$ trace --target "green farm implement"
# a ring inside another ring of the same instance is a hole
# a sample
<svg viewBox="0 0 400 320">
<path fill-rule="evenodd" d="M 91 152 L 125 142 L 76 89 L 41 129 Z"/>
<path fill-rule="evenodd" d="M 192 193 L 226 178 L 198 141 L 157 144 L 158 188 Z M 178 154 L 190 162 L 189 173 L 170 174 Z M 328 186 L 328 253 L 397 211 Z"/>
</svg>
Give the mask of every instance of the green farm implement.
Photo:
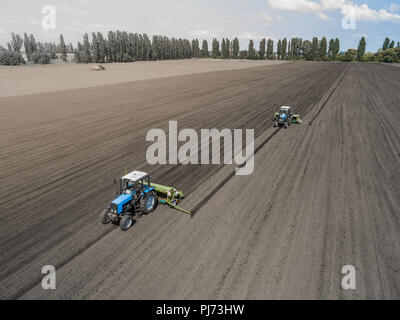
<svg viewBox="0 0 400 320">
<path fill-rule="evenodd" d="M 184 197 L 184 196 L 183 192 L 172 187 L 162 185 L 154 183 L 150 183 L 150 186 L 153 187 L 156 192 L 159 203 L 168 205 L 169 207 L 174 208 L 189 215 L 191 215 L 192 214 L 188 211 L 178 206 L 178 204 Z"/>
</svg>

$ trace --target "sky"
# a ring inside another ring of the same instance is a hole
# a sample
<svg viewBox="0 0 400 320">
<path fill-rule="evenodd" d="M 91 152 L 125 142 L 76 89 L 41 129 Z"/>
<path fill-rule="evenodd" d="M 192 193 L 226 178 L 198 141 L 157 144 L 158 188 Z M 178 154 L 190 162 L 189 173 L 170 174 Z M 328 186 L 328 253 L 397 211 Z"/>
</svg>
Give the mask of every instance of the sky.
<svg viewBox="0 0 400 320">
<path fill-rule="evenodd" d="M 299 37 L 310 40 L 314 37 L 340 38 L 342 51 L 351 48 L 356 48 L 361 37 L 365 36 L 367 43 L 367 51 L 376 52 L 386 37 L 400 42 L 400 1 L 386 0 L 227 0 L 147 0 L 143 1 L 127 0 L 2 0 L 2 9 L 0 13 L 0 45 L 5 47 L 11 37 L 10 33 L 33 33 L 37 41 L 44 41 L 58 42 L 60 33 L 62 33 L 66 42 L 71 42 L 75 45 L 77 41 L 82 41 L 82 35 L 86 32 L 90 33 L 99 31 L 105 34 L 110 30 L 120 30 L 130 32 L 146 33 L 150 36 L 156 34 L 190 39 L 194 38 L 210 40 L 215 37 L 219 39 L 239 37 L 241 49 L 247 49 L 249 40 L 254 39 L 256 46 L 263 37 L 273 39 Z M 49 29 L 48 11 L 41 13 L 45 5 L 51 5 L 55 11 L 55 29 Z M 44 30 L 42 20 L 48 21 Z"/>
</svg>

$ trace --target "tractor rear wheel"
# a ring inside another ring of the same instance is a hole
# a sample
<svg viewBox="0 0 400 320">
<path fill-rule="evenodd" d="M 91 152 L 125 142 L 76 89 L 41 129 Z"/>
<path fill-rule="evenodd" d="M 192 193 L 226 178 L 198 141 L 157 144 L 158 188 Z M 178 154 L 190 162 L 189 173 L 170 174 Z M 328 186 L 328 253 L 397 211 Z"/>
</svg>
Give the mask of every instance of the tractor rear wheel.
<svg viewBox="0 0 400 320">
<path fill-rule="evenodd" d="M 105 210 L 101 212 L 100 217 L 101 221 L 103 224 L 107 224 L 111 222 L 111 219 L 109 213 L 110 213 L 109 209 L 105 209 Z"/>
<path fill-rule="evenodd" d="M 121 218 L 120 223 L 120 227 L 122 231 L 126 231 L 132 226 L 133 220 L 132 216 L 128 215 L 125 215 Z"/>
<path fill-rule="evenodd" d="M 156 195 L 154 191 L 149 191 L 142 200 L 141 203 L 141 213 L 145 215 L 146 215 L 154 211 L 157 205 L 157 199 Z"/>
</svg>

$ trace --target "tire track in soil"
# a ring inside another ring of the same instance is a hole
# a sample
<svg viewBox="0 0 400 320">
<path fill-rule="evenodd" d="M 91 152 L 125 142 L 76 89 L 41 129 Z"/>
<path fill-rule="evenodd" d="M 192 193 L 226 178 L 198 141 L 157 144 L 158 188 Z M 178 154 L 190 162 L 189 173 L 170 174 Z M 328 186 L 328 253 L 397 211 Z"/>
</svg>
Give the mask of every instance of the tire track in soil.
<svg viewBox="0 0 400 320">
<path fill-rule="evenodd" d="M 67 254 L 65 260 L 61 260 L 56 264 L 58 268 L 61 268 L 69 262 L 71 261 L 84 252 L 89 248 L 90 248 L 99 241 L 105 237 L 115 229 L 113 229 L 101 235 L 94 236 L 92 240 L 87 243 L 80 248 L 79 248 L 77 252 L 69 258 Z M 313 77 L 314 73 L 318 73 L 322 67 L 320 65 L 316 64 L 315 65 L 315 70 L 307 70 L 302 72 L 302 75 L 306 74 L 306 73 Z M 281 84 L 279 83 L 284 83 L 290 79 L 292 79 L 294 84 L 296 82 L 296 78 L 292 78 L 294 76 L 289 74 L 289 76 L 283 77 L 285 78 L 280 80 L 275 83 Z M 18 272 L 19 267 L 26 264 L 30 262 L 28 257 L 27 260 L 22 260 L 19 264 L 15 265 L 18 266 L 17 270 L 15 270 L 13 274 L 17 272 Z M 181 168 L 177 166 L 177 169 L 172 168 L 167 171 L 167 174 L 172 174 L 175 170 L 177 171 L 181 171 L 179 170 L 185 171 Z M 89 169 L 93 166 L 90 165 L 85 166 L 87 167 L 81 168 L 78 171 L 84 173 L 84 171 Z M 269 140 L 264 141 L 264 143 L 257 149 L 257 153 L 263 147 L 267 144 L 266 143 L 272 139 L 270 136 Z M 16 292 L 12 297 L 18 297 L 24 290 L 22 289 Z M 33 282 L 32 282 L 25 286 L 25 288 L 30 289 L 33 285 L 34 287 Z M 12 273 L 8 273 L 1 279 L 3 280 L 10 276 L 11 274 Z M 99 165 L 103 163 L 104 159 L 100 159 L 97 164 Z M 256 81 L 251 81 L 249 82 L 247 79 L 247 83 L 257 83 Z M 264 111 L 261 111 L 255 114 L 258 114 L 256 115 L 263 114 Z M 269 112 L 267 111 L 272 108 L 270 107 L 270 108 L 265 110 L 265 114 Z M 49 246 L 42 248 L 47 249 L 52 245 L 50 243 Z M 298 109 L 303 110 L 305 107 L 303 104 L 303 107 Z M 183 175 L 177 175 L 178 179 Z M 198 211 L 201 207 L 199 207 L 194 211 Z M 64 238 L 68 238 L 68 234 L 66 234 Z M 273 135 L 277 134 L 278 131 L 275 131 Z M 205 199 L 210 196 L 208 194 L 205 198 Z M 316 83 L 314 82 L 310 84 L 314 85 Z M 71 175 L 75 174 L 73 172 L 69 174 Z M 24 248 L 29 250 L 29 247 Z M 294 70 L 293 66 L 289 68 L 289 69 L 293 68 Z M 50 181 L 49 186 L 52 185 Z M 188 182 L 191 179 L 187 179 Z M 223 184 L 219 187 L 221 187 L 225 184 Z M 290 69 L 289 73 L 292 72 Z M 225 183 L 227 183 L 228 179 Z M 321 85 L 320 82 L 319 85 Z M 204 96 L 207 97 L 207 95 Z M 156 169 L 155 172 L 157 172 Z M 308 81 L 303 81 L 306 82 Z M 21 253 L 23 252 L 22 250 Z"/>
</svg>

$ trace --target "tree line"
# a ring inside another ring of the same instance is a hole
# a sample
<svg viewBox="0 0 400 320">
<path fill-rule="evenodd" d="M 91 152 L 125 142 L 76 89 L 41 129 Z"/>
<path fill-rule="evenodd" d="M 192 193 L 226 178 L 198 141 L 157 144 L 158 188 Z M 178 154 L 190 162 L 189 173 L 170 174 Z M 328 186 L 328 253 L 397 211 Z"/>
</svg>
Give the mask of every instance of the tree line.
<svg viewBox="0 0 400 320">
<path fill-rule="evenodd" d="M 357 49 L 350 49 L 345 52 L 340 52 L 340 41 L 337 37 L 329 40 L 325 37 L 306 40 L 296 37 L 289 39 L 285 38 L 276 40 L 262 38 L 257 49 L 253 40 L 249 40 L 247 50 L 240 50 L 240 45 L 237 36 L 232 40 L 224 38 L 220 41 L 214 38 L 209 49 L 207 40 L 202 40 L 201 47 L 198 38 L 192 40 L 155 35 L 151 38 L 146 34 L 130 33 L 119 31 L 111 31 L 105 36 L 100 32 L 93 32 L 90 37 L 86 32 L 78 43 L 75 49 L 71 43 L 67 45 L 61 33 L 59 43 L 45 43 L 37 42 L 32 34 L 22 36 L 11 33 L 11 41 L 7 44 L 8 50 L 0 47 L 0 64 L 20 64 L 25 62 L 21 55 L 21 50 L 24 46 L 27 61 L 34 63 L 49 63 L 51 59 L 59 58 L 67 62 L 67 54 L 73 54 L 73 60 L 77 63 L 106 63 L 184 59 L 197 58 L 232 59 L 304 60 L 315 61 L 355 61 L 400 62 L 400 45 L 398 41 L 396 48 L 394 40 L 386 38 L 381 49 L 376 53 L 366 53 L 366 42 L 365 37 L 361 38 Z"/>
<path fill-rule="evenodd" d="M 25 62 L 21 54 L 22 47 L 23 48 L 28 62 L 43 64 L 50 63 L 51 59 L 56 59 L 58 54 L 65 62 L 67 58 L 67 53 L 75 53 L 72 43 L 65 45 L 63 36 L 60 34 L 60 42 L 56 44 L 55 42 L 37 42 L 33 34 L 28 35 L 26 32 L 22 38 L 19 34 L 11 33 L 11 40 L 7 44 L 7 49 L 0 46 L 0 64 L 7 65 L 13 65 L 24 64 Z"/>
<path fill-rule="evenodd" d="M 151 40 L 147 34 L 130 33 L 118 31 L 109 31 L 106 38 L 100 32 L 92 33 L 91 40 L 86 32 L 83 37 L 83 42 L 78 42 L 77 47 L 74 53 L 74 58 L 77 63 L 87 63 L 92 62 L 99 63 L 149 61 L 161 60 L 184 59 L 195 57 L 200 58 L 208 55 L 208 46 L 207 41 L 203 41 L 203 46 L 200 50 L 198 39 L 190 40 L 181 38 L 177 39 L 159 35 L 154 35 Z"/>
<path fill-rule="evenodd" d="M 249 41 L 248 49 L 240 51 L 239 46 L 239 40 L 236 38 L 230 42 L 229 39 L 223 39 L 221 45 L 217 39 L 213 39 L 212 44 L 212 51 L 211 56 L 214 58 L 221 58 L 226 59 L 230 58 L 249 59 L 267 59 L 272 60 L 276 59 L 281 60 L 298 60 L 302 59 L 307 60 L 313 60 L 332 61 L 337 60 L 340 50 L 340 42 L 338 38 L 330 40 L 328 45 L 327 39 L 324 37 L 320 40 L 315 37 L 311 41 L 300 38 L 282 39 L 278 40 L 275 47 L 273 39 L 263 39 L 260 41 L 259 48 L 256 50 L 253 39 Z"/>
</svg>

